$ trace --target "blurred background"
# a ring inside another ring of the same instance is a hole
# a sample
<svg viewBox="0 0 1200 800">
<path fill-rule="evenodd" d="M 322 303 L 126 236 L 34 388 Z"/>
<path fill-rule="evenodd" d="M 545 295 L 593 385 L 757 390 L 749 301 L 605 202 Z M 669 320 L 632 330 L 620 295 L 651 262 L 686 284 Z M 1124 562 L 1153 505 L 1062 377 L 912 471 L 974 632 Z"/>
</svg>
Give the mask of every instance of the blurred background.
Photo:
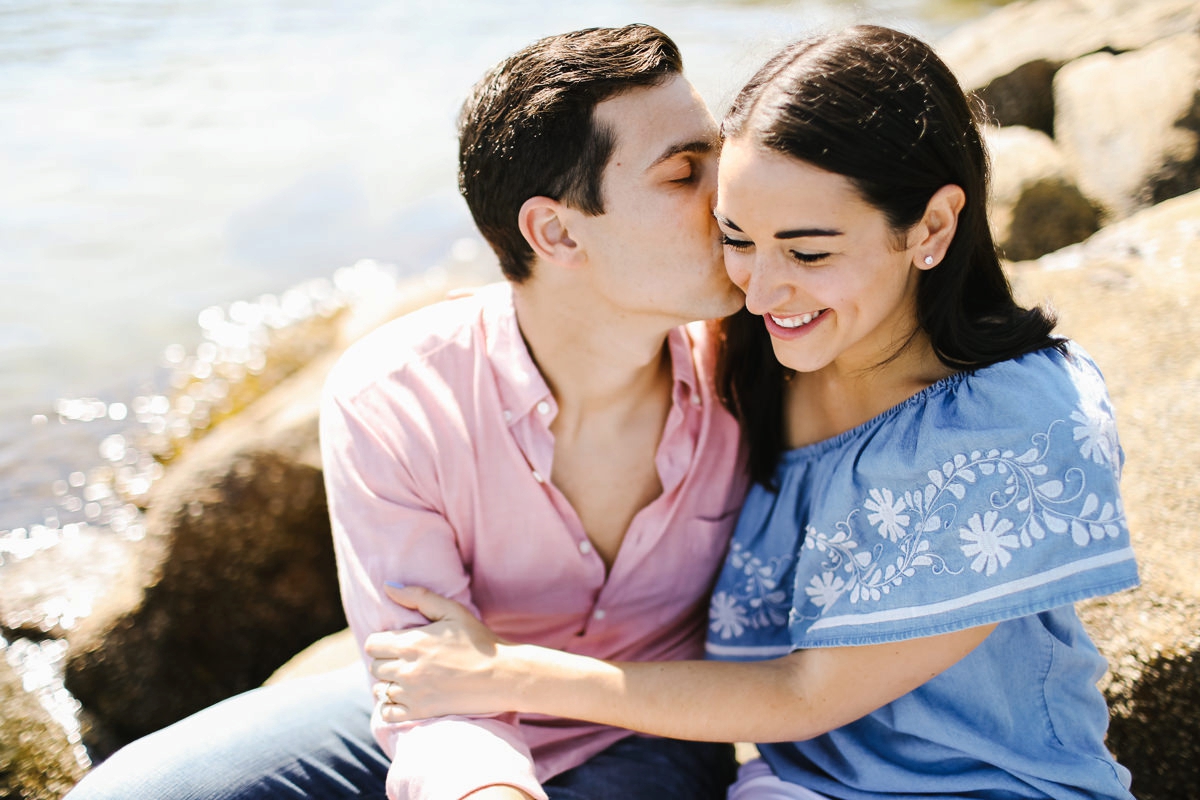
<svg viewBox="0 0 1200 800">
<path fill-rule="evenodd" d="M 488 65 L 542 35 L 580 27 L 643 21 L 664 29 L 680 43 L 688 72 L 718 116 L 742 82 L 774 49 L 804 33 L 861 21 L 890 24 L 933 41 L 998 4 L 989 0 L 920 0 L 753 2 L 582 0 L 572 3 L 382 0 L 335 3 L 298 0 L 0 0 L 0 561 L 49 544 L 66 526 L 129 523 L 88 493 L 88 470 L 101 463 L 135 464 L 120 432 L 152 419 L 173 369 L 203 341 L 206 325 L 272 310 L 279 326 L 311 314 L 337 270 L 369 258 L 400 279 L 479 251 L 465 206 L 455 193 L 455 114 L 468 89 Z"/>
</svg>

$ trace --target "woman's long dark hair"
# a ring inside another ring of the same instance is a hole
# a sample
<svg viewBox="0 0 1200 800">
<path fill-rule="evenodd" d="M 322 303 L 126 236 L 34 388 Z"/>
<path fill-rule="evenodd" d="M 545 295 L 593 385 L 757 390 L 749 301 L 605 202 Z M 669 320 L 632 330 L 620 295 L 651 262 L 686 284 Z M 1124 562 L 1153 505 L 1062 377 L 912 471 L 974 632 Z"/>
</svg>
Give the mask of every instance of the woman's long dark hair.
<svg viewBox="0 0 1200 800">
<path fill-rule="evenodd" d="M 738 94 L 721 129 L 725 139 L 742 139 L 848 178 L 866 201 L 883 213 L 899 236 L 921 220 L 932 195 L 945 184 L 961 186 L 967 198 L 952 241 L 941 263 L 919 274 L 917 293 L 917 320 L 941 362 L 957 370 L 979 368 L 1061 342 L 1050 335 L 1056 320 L 1041 308 L 1025 309 L 1017 305 L 999 259 L 987 218 L 989 165 L 975 112 L 952 73 L 928 46 L 907 34 L 877 26 L 861 26 L 793 43 L 768 61 Z M 725 403 L 740 419 L 749 442 L 752 479 L 768 486 L 784 447 L 783 386 L 787 370 L 777 362 L 762 319 L 744 310 L 723 322 L 724 344 L 717 385 Z"/>
</svg>

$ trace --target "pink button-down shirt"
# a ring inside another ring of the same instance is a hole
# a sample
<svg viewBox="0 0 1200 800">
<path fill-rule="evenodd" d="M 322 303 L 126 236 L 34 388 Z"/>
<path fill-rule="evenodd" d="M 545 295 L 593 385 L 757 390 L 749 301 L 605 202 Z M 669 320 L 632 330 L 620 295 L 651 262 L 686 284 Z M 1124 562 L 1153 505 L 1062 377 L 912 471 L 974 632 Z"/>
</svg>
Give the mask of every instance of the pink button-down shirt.
<svg viewBox="0 0 1200 800">
<path fill-rule="evenodd" d="M 746 489 L 737 425 L 715 398 L 712 384 L 713 344 L 701 323 L 671 332 L 668 340 L 674 375 L 673 402 L 655 459 L 664 492 L 634 517 L 609 573 L 564 495 L 551 482 L 556 402 L 526 348 L 514 314 L 510 287 L 501 283 L 466 298 L 441 303 L 385 325 L 350 348 L 330 374 L 321 413 L 321 444 L 342 593 L 349 623 L 361 645 L 368 633 L 423 624 L 426 620 L 385 598 L 385 581 L 424 586 L 468 604 L 502 637 L 611 660 L 664 660 L 702 657 L 709 594 Z M 574 721 L 530 715 L 440 719 L 414 724 L 386 724 L 374 715 L 374 735 L 391 758 L 388 797 L 451 800 L 488 785 L 508 784 L 545 798 L 539 782 L 575 766 L 627 735 L 626 731 Z"/>
</svg>

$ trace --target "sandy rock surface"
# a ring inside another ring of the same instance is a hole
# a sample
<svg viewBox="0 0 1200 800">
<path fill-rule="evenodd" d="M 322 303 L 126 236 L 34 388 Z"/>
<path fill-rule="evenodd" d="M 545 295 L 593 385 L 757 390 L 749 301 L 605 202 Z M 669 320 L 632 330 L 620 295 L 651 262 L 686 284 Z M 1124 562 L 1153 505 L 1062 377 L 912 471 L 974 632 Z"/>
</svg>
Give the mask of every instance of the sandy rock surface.
<svg viewBox="0 0 1200 800">
<path fill-rule="evenodd" d="M 1060 330 L 1085 346 L 1103 370 L 1117 410 L 1119 434 L 1127 458 L 1121 484 L 1133 543 L 1138 556 L 1142 587 L 1080 605 L 1080 614 L 1111 666 L 1103 684 L 1113 714 L 1108 745 L 1134 774 L 1134 791 L 1140 800 L 1193 797 L 1200 782 L 1200 676 L 1195 652 L 1200 645 L 1200 500 L 1200 288 L 1200 191 L 1159 204 L 1100 232 L 1087 241 L 1036 261 L 1014 265 L 1014 284 L 1024 302 L 1049 301 L 1060 314 Z"/>
</svg>

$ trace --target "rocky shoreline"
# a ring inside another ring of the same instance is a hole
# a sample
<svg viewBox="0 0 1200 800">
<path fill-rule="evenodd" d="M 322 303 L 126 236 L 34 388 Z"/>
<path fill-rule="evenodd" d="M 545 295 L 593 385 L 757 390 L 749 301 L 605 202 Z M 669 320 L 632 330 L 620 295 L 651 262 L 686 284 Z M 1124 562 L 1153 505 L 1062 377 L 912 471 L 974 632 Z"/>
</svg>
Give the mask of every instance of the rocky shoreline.
<svg viewBox="0 0 1200 800">
<path fill-rule="evenodd" d="M 1127 459 L 1122 489 L 1144 584 L 1137 589 L 1080 606 L 1080 613 L 1112 667 L 1102 683 L 1112 713 L 1109 746 L 1134 774 L 1134 793 L 1142 800 L 1189 798 L 1200 781 L 1200 685 L 1195 670 L 1200 628 L 1200 545 L 1190 525 L 1200 514 L 1200 322 L 1193 310 L 1200 307 L 1200 7 L 1192 0 L 1031 0 L 1013 3 L 951 34 L 938 48 L 965 84 L 989 105 L 995 124 L 986 131 L 994 162 L 993 221 L 1019 295 L 1026 303 L 1048 302 L 1060 313 L 1060 330 L 1089 349 L 1109 379 Z M 97 760 L 113 747 L 265 680 L 297 651 L 344 626 L 337 595 L 316 440 L 316 401 L 326 370 L 348 342 L 382 320 L 442 296 L 452 286 L 449 279 L 412 284 L 382 311 L 339 321 L 326 351 L 184 453 L 146 497 L 146 539 L 121 560 L 110 588 L 76 629 L 43 634 L 67 639 L 66 685 L 82 706 L 85 742 Z M 25 691 L 5 659 L 0 660 L 0 798 L 57 799 L 85 770 L 59 724 Z M 19 631 L 23 594 L 8 583 L 0 592 L 0 628 Z M 344 638 L 309 659 L 346 657 Z M 495 273 L 463 272 L 452 279 L 472 284 Z"/>
</svg>

